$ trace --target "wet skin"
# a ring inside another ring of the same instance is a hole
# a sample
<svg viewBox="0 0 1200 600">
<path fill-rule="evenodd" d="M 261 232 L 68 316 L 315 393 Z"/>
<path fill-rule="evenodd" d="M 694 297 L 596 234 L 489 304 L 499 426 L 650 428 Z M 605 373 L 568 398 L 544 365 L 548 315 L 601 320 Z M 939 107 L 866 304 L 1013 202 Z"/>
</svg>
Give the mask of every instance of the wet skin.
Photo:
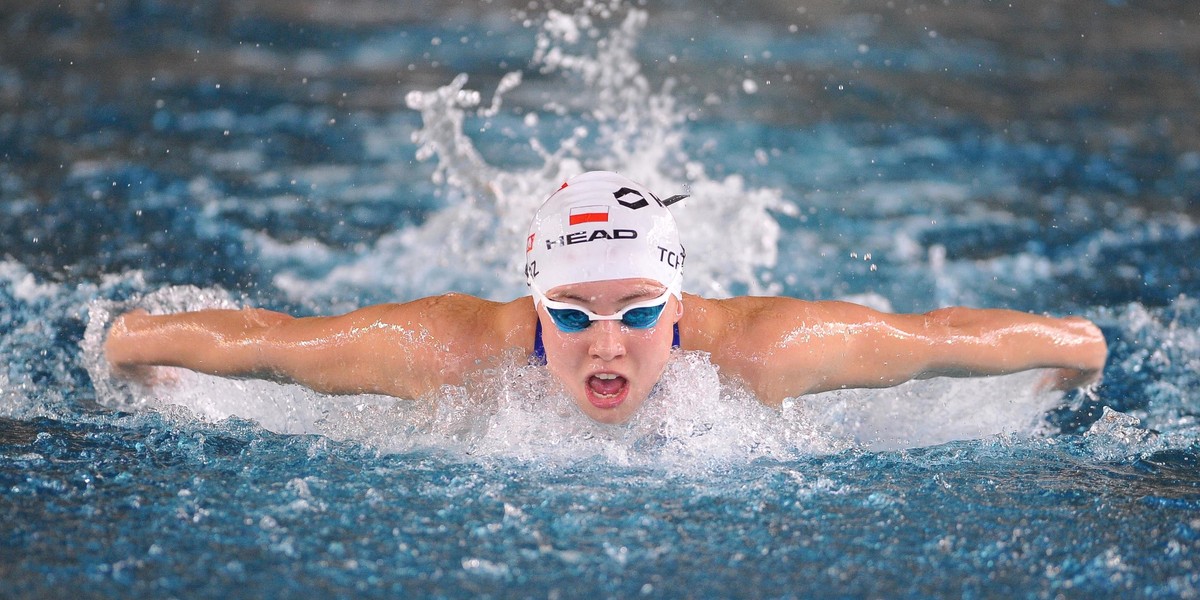
<svg viewBox="0 0 1200 600">
<path fill-rule="evenodd" d="M 1103 334 L 1092 322 L 1076 317 L 1059 318 L 999 309 L 941 308 L 922 314 L 888 314 L 845 302 L 808 302 L 784 297 L 740 297 L 716 301 L 688 295 L 685 321 L 682 303 L 671 297 L 656 327 L 642 330 L 628 328 L 615 321 L 600 321 L 577 333 L 561 333 L 543 309 L 532 313 L 529 296 L 501 304 L 455 293 L 398 304 L 375 305 L 337 316 L 299 318 L 260 309 L 210 310 L 154 316 L 136 311 L 119 317 L 109 331 L 104 350 L 116 373 L 136 375 L 147 367 L 173 366 L 224 377 L 252 377 L 299 384 L 326 394 L 381 394 L 414 399 L 446 385 L 462 385 L 464 377 L 492 365 L 510 349 L 531 352 L 535 319 L 540 318 L 549 369 L 587 416 L 604 423 L 624 423 L 642 405 L 669 361 L 673 322 L 679 322 L 687 350 L 705 352 L 725 377 L 748 387 L 764 404 L 777 405 L 785 398 L 839 389 L 884 387 L 926 377 L 999 375 L 1030 369 L 1054 369 L 1050 383 L 1056 388 L 1089 384 L 1100 376 L 1108 353 Z M 563 286 L 548 291 L 549 299 L 575 304 L 594 313 L 613 315 L 631 304 L 661 296 L 663 286 L 650 280 L 632 279 Z"/>
<path fill-rule="evenodd" d="M 548 369 L 563 385 L 583 413 L 597 421 L 610 424 L 624 423 L 640 408 L 659 379 L 670 356 L 674 324 L 682 315 L 682 304 L 672 295 L 657 324 L 650 329 L 632 329 L 617 321 L 596 321 L 582 332 L 568 333 L 560 331 L 540 304 L 537 314 L 541 322 Z M 602 315 L 613 314 L 630 304 L 660 296 L 665 288 L 660 284 L 648 279 L 624 279 L 566 285 L 549 290 L 546 295 L 550 300 L 572 303 Z"/>
</svg>

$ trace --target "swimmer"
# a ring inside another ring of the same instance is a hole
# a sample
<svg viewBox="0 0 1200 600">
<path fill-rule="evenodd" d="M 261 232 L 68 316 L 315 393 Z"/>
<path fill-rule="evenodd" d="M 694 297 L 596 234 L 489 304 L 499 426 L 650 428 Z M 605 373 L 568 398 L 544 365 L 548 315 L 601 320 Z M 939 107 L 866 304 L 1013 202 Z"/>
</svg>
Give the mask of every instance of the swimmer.
<svg viewBox="0 0 1200 600">
<path fill-rule="evenodd" d="M 924 314 L 890 314 L 852 303 L 775 297 L 704 298 L 681 292 L 686 254 L 667 204 L 641 185 L 612 172 L 589 172 L 571 178 L 542 204 L 533 219 L 526 241 L 526 279 L 532 295 L 504 303 L 453 293 L 403 303 L 369 306 L 339 316 L 298 318 L 265 309 L 209 310 L 163 315 L 132 311 L 117 318 L 103 346 L 114 372 L 146 381 L 154 366 L 174 366 L 218 376 L 262 379 L 299 384 L 326 394 L 380 394 L 413 399 L 464 380 L 516 352 L 548 368 L 582 412 L 596 421 L 615 424 L 627 421 L 651 394 L 675 348 L 706 352 L 722 376 L 746 386 L 765 404 L 778 406 L 784 399 L 836 389 L 889 387 L 917 378 L 1001 375 L 1031 369 L 1049 369 L 1044 385 L 1064 390 L 1096 383 L 1105 364 L 1108 346 L 1096 325 L 1079 317 L 1056 318 L 1000 309 L 941 308 Z"/>
</svg>

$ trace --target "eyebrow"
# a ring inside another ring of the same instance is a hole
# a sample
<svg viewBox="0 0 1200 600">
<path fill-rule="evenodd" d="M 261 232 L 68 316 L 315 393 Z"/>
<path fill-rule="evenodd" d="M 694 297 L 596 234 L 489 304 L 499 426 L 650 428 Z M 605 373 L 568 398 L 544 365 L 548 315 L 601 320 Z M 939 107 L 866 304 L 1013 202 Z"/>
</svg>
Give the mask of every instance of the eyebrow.
<svg viewBox="0 0 1200 600">
<path fill-rule="evenodd" d="M 648 299 L 661 295 L 663 291 L 647 285 L 642 287 L 637 290 L 624 295 L 615 300 L 619 304 L 623 304 L 640 299 Z M 558 295 L 557 301 L 574 301 L 585 304 L 592 299 L 578 294 L 567 293 L 567 294 Z"/>
</svg>

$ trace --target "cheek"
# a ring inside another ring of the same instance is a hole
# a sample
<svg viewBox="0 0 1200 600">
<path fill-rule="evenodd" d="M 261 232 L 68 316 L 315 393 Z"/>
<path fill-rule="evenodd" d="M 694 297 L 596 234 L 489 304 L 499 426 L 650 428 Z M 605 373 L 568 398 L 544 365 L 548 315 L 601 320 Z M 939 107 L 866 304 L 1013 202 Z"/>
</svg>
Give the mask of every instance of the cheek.
<svg viewBox="0 0 1200 600">
<path fill-rule="evenodd" d="M 552 374 L 560 376 L 567 373 L 587 356 L 587 347 L 582 336 L 563 334 L 556 329 L 548 329 L 547 324 L 551 328 L 556 327 L 552 324 L 543 323 L 543 344 L 547 357 L 548 367 Z"/>
<path fill-rule="evenodd" d="M 568 384 L 576 379 L 575 374 L 574 363 L 570 359 L 568 353 L 558 352 L 552 352 L 548 347 L 547 352 L 547 367 L 550 373 L 562 383 Z"/>
<path fill-rule="evenodd" d="M 659 329 L 650 334 L 632 335 L 626 340 L 626 348 L 630 356 L 636 358 L 639 368 L 649 375 L 652 370 L 654 374 L 659 374 L 668 361 L 670 356 L 672 337 L 672 332 L 669 327 L 665 333 Z"/>
</svg>

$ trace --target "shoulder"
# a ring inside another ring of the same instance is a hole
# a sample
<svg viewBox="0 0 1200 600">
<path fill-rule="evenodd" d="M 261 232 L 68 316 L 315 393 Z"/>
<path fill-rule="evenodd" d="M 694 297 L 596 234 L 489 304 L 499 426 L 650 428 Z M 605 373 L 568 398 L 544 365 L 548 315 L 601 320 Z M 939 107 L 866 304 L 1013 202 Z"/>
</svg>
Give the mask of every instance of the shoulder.
<svg viewBox="0 0 1200 600">
<path fill-rule="evenodd" d="M 505 303 L 493 303 L 491 323 L 491 330 L 494 335 L 504 339 L 503 344 L 508 348 L 520 348 L 527 354 L 533 351 L 536 326 L 538 318 L 534 303 L 531 297 L 525 296 Z"/>
<path fill-rule="evenodd" d="M 819 342 L 838 313 L 853 306 L 837 306 L 824 302 L 812 302 L 786 297 L 739 297 L 717 300 L 686 296 L 684 314 L 680 322 L 683 349 L 705 351 L 722 372 L 746 383 L 762 400 L 773 402 L 787 395 L 780 390 L 783 371 L 787 371 L 788 389 L 806 390 L 812 385 L 821 359 Z"/>
<path fill-rule="evenodd" d="M 685 294 L 684 305 L 684 314 L 680 322 L 681 336 L 685 336 L 685 348 L 694 345 L 696 349 L 709 351 L 733 345 L 757 345 L 761 336 L 792 328 L 803 323 L 815 323 L 822 320 L 831 309 L 824 303 L 812 302 L 786 297 L 768 297 L 744 296 L 725 299 L 711 299 Z"/>
<path fill-rule="evenodd" d="M 377 306 L 382 320 L 408 331 L 419 331 L 437 340 L 440 345 L 466 356 L 478 357 L 489 354 L 500 354 L 511 348 L 532 349 L 536 315 L 532 299 L 525 297 L 507 302 L 496 302 L 461 293 L 447 293 L 400 304 L 389 304 Z"/>
</svg>

